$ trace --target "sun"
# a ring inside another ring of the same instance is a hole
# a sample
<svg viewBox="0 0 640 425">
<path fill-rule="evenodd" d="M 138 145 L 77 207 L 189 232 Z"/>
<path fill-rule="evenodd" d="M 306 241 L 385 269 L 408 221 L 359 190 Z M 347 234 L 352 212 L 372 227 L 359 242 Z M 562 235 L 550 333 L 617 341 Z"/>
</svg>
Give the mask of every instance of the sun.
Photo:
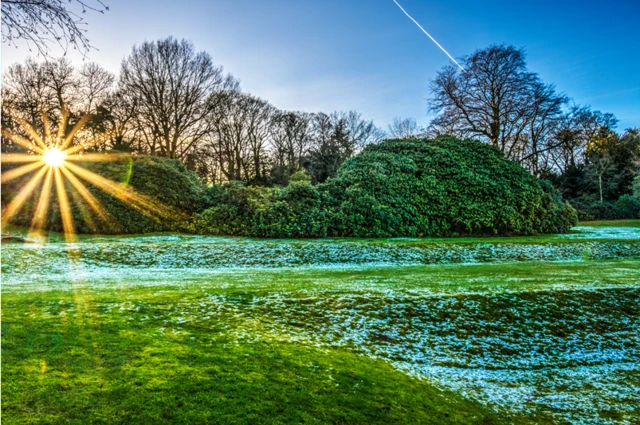
<svg viewBox="0 0 640 425">
<path fill-rule="evenodd" d="M 32 219 L 30 234 L 39 234 L 46 223 L 50 205 L 52 201 L 51 193 L 56 192 L 65 239 L 70 242 L 75 240 L 75 227 L 73 222 L 72 203 L 81 202 L 90 208 L 77 208 L 83 211 L 90 210 L 106 223 L 113 220 L 86 184 L 100 190 L 132 207 L 141 213 L 155 219 L 172 217 L 176 212 L 154 199 L 147 197 L 91 171 L 77 163 L 112 161 L 121 159 L 122 154 L 96 153 L 86 152 L 98 141 L 94 139 L 74 144 L 74 137 L 89 119 L 89 115 L 84 115 L 71 130 L 67 132 L 68 111 L 63 108 L 56 133 L 50 128 L 47 116 L 43 111 L 44 134 L 39 134 L 32 124 L 23 119 L 16 117 L 22 133 L 28 137 L 2 127 L 2 137 L 10 140 L 25 149 L 26 153 L 4 153 L 0 154 L 2 163 L 25 163 L 17 168 L 11 167 L 8 171 L 2 170 L 0 181 L 5 183 L 23 176 L 32 175 L 16 193 L 14 197 L 2 211 L 1 218 L 2 227 L 8 224 L 11 219 L 28 201 L 34 193 L 40 192 Z M 82 218 L 88 223 L 92 223 L 92 217 L 81 212 Z M 69 193 L 65 180 L 70 184 Z"/>
<path fill-rule="evenodd" d="M 62 165 L 67 157 L 66 153 L 56 148 L 46 149 L 42 158 L 45 163 L 51 167 L 58 167 Z"/>
</svg>

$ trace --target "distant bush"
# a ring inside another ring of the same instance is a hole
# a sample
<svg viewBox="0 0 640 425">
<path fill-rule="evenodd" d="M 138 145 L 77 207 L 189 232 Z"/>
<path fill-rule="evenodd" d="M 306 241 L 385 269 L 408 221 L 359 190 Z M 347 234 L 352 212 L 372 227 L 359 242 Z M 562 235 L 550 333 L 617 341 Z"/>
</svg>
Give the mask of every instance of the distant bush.
<svg viewBox="0 0 640 425">
<path fill-rule="evenodd" d="M 614 207 L 617 213 L 618 218 L 625 219 L 640 219 L 640 198 L 627 194 L 622 196 L 615 202 Z"/>
<path fill-rule="evenodd" d="M 600 220 L 631 219 L 640 218 L 640 199 L 632 195 L 627 194 L 622 196 L 616 202 L 606 201 L 600 202 L 599 200 L 585 195 L 577 199 L 570 200 L 571 205 L 577 210 L 579 220 L 584 221 Z"/>
<path fill-rule="evenodd" d="M 144 197 L 157 207 L 157 211 L 151 211 L 144 207 L 135 208 L 119 199 L 108 194 L 88 182 L 83 182 L 105 210 L 108 220 L 102 220 L 89 206 L 70 183 L 66 180 L 66 191 L 68 195 L 75 227 L 77 233 L 100 233 L 104 234 L 127 233 L 142 233 L 169 230 L 179 230 L 185 228 L 190 214 L 203 210 L 206 205 L 203 196 L 206 188 L 195 175 L 188 171 L 180 160 L 157 157 L 132 157 L 128 156 L 118 161 L 75 163 L 118 184 L 124 191 L 129 190 Z M 30 200 L 11 221 L 12 224 L 30 226 L 39 194 L 37 190 Z M 54 189 L 51 195 L 49 217 L 43 228 L 54 231 L 61 231 L 62 227 L 58 202 Z M 14 197 L 30 176 L 2 185 L 2 203 L 4 207 Z"/>
<path fill-rule="evenodd" d="M 392 140 L 368 147 L 359 155 L 346 161 L 338 170 L 337 177 L 315 187 L 304 179 L 295 179 L 285 188 L 264 189 L 248 188 L 236 182 L 215 186 L 208 191 L 208 198 L 212 206 L 196 217 L 191 230 L 205 233 L 267 237 L 312 237 L 335 236 L 374 237 L 412 236 L 515 235 L 566 232 L 577 220 L 575 209 L 561 200 L 559 193 L 547 182 L 541 182 L 516 163 L 507 160 L 499 150 L 480 142 L 450 138 L 440 138 L 435 140 Z"/>
</svg>

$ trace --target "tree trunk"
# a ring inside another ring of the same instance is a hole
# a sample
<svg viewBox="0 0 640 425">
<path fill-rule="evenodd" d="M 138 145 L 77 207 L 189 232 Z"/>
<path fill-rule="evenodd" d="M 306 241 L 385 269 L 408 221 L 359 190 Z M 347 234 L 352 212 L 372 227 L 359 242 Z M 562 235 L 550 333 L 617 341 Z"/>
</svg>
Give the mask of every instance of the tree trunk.
<svg viewBox="0 0 640 425">
<path fill-rule="evenodd" d="M 601 205 L 603 203 L 603 199 L 602 182 L 602 175 L 599 175 L 599 184 L 600 200 Z"/>
</svg>

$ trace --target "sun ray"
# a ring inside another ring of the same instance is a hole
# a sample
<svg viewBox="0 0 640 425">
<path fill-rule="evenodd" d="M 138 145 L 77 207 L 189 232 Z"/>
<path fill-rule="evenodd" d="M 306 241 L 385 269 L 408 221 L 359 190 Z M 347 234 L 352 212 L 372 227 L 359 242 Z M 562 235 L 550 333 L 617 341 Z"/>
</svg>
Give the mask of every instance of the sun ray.
<svg viewBox="0 0 640 425">
<path fill-rule="evenodd" d="M 6 138 L 27 149 L 35 152 L 41 155 L 45 153 L 46 147 L 44 149 L 37 145 L 36 145 L 31 141 L 11 131 L 6 129 L 2 129 L 1 135 Z"/>
<path fill-rule="evenodd" d="M 1 174 L 2 183 L 8 182 L 24 175 L 34 172 L 25 185 L 20 184 L 15 197 L 3 211 L 2 224 L 7 224 L 30 198 L 40 184 L 40 190 L 31 220 L 30 233 L 39 233 L 47 225 L 54 184 L 59 206 L 65 240 L 70 242 L 75 240 L 75 226 L 73 220 L 73 213 L 77 207 L 82 219 L 92 228 L 97 230 L 96 223 L 90 213 L 94 213 L 107 225 L 113 226 L 116 222 L 94 194 L 94 187 L 123 202 L 140 213 L 154 220 L 167 219 L 174 220 L 179 216 L 184 216 L 183 212 L 167 206 L 126 186 L 110 180 L 75 163 L 131 160 L 131 155 L 122 153 L 110 153 L 80 152 L 109 138 L 110 132 L 80 143 L 73 139 L 91 117 L 87 114 L 83 116 L 67 134 L 66 127 L 68 123 L 69 113 L 67 109 L 63 108 L 55 130 L 47 114 L 43 112 L 43 136 L 38 135 L 33 125 L 20 118 L 15 118 L 28 138 L 7 129 L 2 129 L 2 135 L 35 154 L 15 153 L 2 154 L 0 158 L 2 163 L 26 163 Z M 73 210 L 67 189 L 71 189 Z"/>
<path fill-rule="evenodd" d="M 67 108 L 63 107 L 61 110 L 61 120 L 58 126 L 58 129 L 56 137 L 55 146 L 57 148 L 61 148 L 61 144 L 64 137 L 64 133 L 67 126 L 69 113 Z"/>
<path fill-rule="evenodd" d="M 74 154 L 84 149 L 88 149 L 93 147 L 105 141 L 108 137 L 108 133 L 99 138 L 96 137 L 79 144 L 66 148 L 65 152 L 70 155 Z"/>
<path fill-rule="evenodd" d="M 50 146 L 51 138 L 51 133 L 50 122 L 47 113 L 43 109 L 42 114 L 43 125 L 44 135 L 44 144 L 48 146 L 49 144 Z"/>
<path fill-rule="evenodd" d="M 32 221 L 31 228 L 29 233 L 34 236 L 39 235 L 47 217 L 48 210 L 49 210 L 51 190 L 53 181 L 53 167 L 46 167 L 48 168 L 43 185 L 42 184 L 39 200 Z"/>
<path fill-rule="evenodd" d="M 79 214 L 82 219 L 92 231 L 96 231 L 97 227 L 91 213 L 87 205 L 87 201 L 83 198 L 81 196 L 77 190 L 70 190 L 69 194 L 71 198 L 71 203 L 77 207 Z"/>
<path fill-rule="evenodd" d="M 35 141 L 37 146 L 43 151 L 47 149 L 47 145 L 34 128 L 31 124 L 21 117 L 17 117 L 16 120 L 20 125 L 23 130 L 31 137 L 33 141 Z M 24 139 L 27 140 L 29 139 Z"/>
<path fill-rule="evenodd" d="M 170 217 L 174 216 L 178 213 L 170 208 L 163 206 L 147 197 L 136 193 L 132 190 L 124 187 L 86 169 L 82 168 L 67 162 L 66 167 L 80 177 L 109 194 L 124 202 L 128 205 L 134 208 L 143 214 L 154 219 L 161 217 Z"/>
<path fill-rule="evenodd" d="M 0 182 L 4 183 L 19 177 L 23 175 L 33 171 L 38 168 L 43 166 L 43 164 L 40 160 L 40 162 L 36 162 L 24 165 L 1 174 Z"/>
<path fill-rule="evenodd" d="M 30 154 L 12 153 L 2 153 L 0 156 L 0 162 L 5 163 L 19 163 L 39 161 L 42 160 L 40 156 Z"/>
<path fill-rule="evenodd" d="M 70 145 L 76 133 L 81 129 L 82 129 L 91 116 L 88 114 L 84 114 L 81 118 L 76 124 L 63 141 L 62 145 L 60 147 L 61 150 L 66 150 Z"/>
<path fill-rule="evenodd" d="M 95 197 L 78 178 L 74 175 L 65 167 L 61 167 L 60 170 L 69 181 L 73 185 L 76 190 L 93 210 L 97 213 L 100 218 L 106 222 L 109 220 L 109 215 L 99 202 Z"/>
<path fill-rule="evenodd" d="M 43 167 L 32 178 L 9 204 L 5 209 L 2 214 L 2 219 L 1 221 L 3 226 L 6 225 L 13 216 L 20 208 L 29 197 L 45 174 L 48 168 Z"/>
<path fill-rule="evenodd" d="M 55 174 L 56 192 L 58 197 L 60 212 L 62 220 L 64 236 L 67 242 L 75 242 L 75 231 L 72 214 L 67 195 L 61 175 L 60 167 L 54 168 Z"/>
</svg>

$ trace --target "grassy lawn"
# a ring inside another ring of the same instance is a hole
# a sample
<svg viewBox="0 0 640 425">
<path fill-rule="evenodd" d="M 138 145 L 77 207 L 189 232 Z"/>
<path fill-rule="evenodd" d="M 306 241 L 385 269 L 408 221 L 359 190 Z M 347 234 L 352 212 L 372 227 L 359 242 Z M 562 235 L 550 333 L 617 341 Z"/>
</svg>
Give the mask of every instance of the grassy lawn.
<svg viewBox="0 0 640 425">
<path fill-rule="evenodd" d="M 578 226 L 602 227 L 621 227 L 640 228 L 640 220 L 606 220 L 604 221 L 590 221 L 580 222 Z"/>
<path fill-rule="evenodd" d="M 164 249 L 184 249 L 195 264 L 208 264 L 209 244 L 165 236 L 133 239 L 132 249 L 125 238 L 91 239 L 72 249 L 52 243 L 43 247 L 3 245 L 2 332 L 2 421 L 8 424 L 39 423 L 247 423 L 416 423 L 435 424 L 568 423 L 623 424 L 640 415 L 635 399 L 640 385 L 640 269 L 637 252 L 622 250 L 630 240 L 614 238 L 604 242 L 620 246 L 618 259 L 596 259 L 587 253 L 580 260 L 433 264 L 380 264 L 370 251 L 358 254 L 371 262 L 358 265 L 195 267 L 186 259 L 159 268 Z M 264 248 L 260 255 L 287 258 L 302 249 L 287 242 L 269 243 L 267 250 L 254 240 L 241 251 L 212 251 L 241 264 Z M 333 255 L 338 241 L 317 255 Z M 120 259 L 137 254 L 136 261 Z"/>
<path fill-rule="evenodd" d="M 100 313 L 104 301 L 90 298 L 85 294 L 75 294 L 74 298 L 53 297 L 58 306 L 53 308 L 50 297 L 41 297 L 28 301 L 8 301 L 2 310 L 31 311 L 49 311 L 48 315 L 5 315 L 3 322 L 3 423 L 327 423 L 458 423 L 462 424 L 501 423 L 488 409 L 453 394 L 437 390 L 432 386 L 393 369 L 388 364 L 340 350 L 318 350 L 286 343 L 240 342 L 215 327 L 244 327 L 243 323 L 227 323 L 222 316 L 199 329 L 190 328 L 188 334 L 159 331 L 164 320 L 141 322 L 127 315 Z M 85 310 L 65 319 L 59 315 L 70 306 Z M 173 298 L 166 297 L 163 302 L 156 300 L 155 308 L 162 310 Z"/>
<path fill-rule="evenodd" d="M 161 290 L 135 287 L 131 290 L 91 291 L 86 289 L 15 294 L 6 292 L 3 298 L 2 347 L 3 423 L 387 423 L 478 424 L 505 423 L 504 419 L 486 407 L 393 369 L 388 363 L 356 354 L 344 349 L 321 348 L 280 340 L 263 329 L 259 321 L 223 313 L 181 325 L 169 325 L 180 312 L 176 305 L 197 305 L 216 290 Z"/>
</svg>

